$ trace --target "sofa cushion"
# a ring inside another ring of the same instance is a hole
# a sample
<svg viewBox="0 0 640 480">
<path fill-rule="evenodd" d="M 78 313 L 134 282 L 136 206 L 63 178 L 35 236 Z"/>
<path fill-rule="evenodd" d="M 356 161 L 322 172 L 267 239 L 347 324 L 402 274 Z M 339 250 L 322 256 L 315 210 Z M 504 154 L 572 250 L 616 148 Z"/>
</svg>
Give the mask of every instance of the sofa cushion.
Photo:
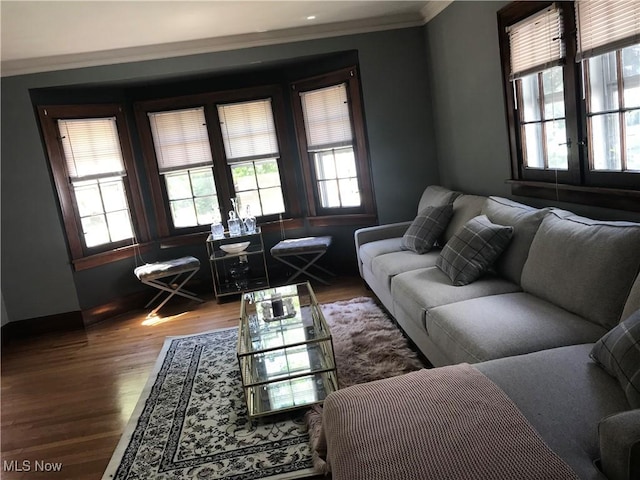
<svg viewBox="0 0 640 480">
<path fill-rule="evenodd" d="M 413 252 L 407 251 L 394 252 L 378 256 L 371 262 L 371 269 L 375 276 L 386 281 L 388 287 L 392 278 L 397 275 L 409 271 L 431 267 L 434 267 L 439 254 L 439 248 L 422 255 L 419 255 Z"/>
<path fill-rule="evenodd" d="M 453 208 L 452 203 L 440 206 L 433 206 L 427 207 L 418 214 L 402 237 L 402 248 L 420 254 L 427 253 L 432 248 L 447 226 L 453 213 Z"/>
<path fill-rule="evenodd" d="M 503 390 L 532 424 L 547 444 L 571 466 L 581 479 L 604 479 L 592 462 L 599 457 L 599 447 L 597 425 L 603 417 L 630 409 L 625 397 L 615 380 L 594 364 L 588 356 L 592 343 L 551 349 L 525 355 L 494 360 L 473 365 L 486 375 Z"/>
<path fill-rule="evenodd" d="M 402 239 L 400 236 L 396 238 L 392 238 L 366 243 L 361 246 L 359 250 L 359 255 L 362 262 L 367 268 L 371 269 L 373 259 L 379 256 L 392 252 L 398 252 L 402 251 L 401 243 Z"/>
<path fill-rule="evenodd" d="M 430 206 L 440 206 L 450 204 L 458 197 L 462 194 L 456 191 L 453 191 L 444 187 L 436 185 L 429 185 L 424 191 L 419 201 L 417 212 L 419 212 Z"/>
<path fill-rule="evenodd" d="M 453 215 L 440 241 L 439 240 L 441 246 L 451 239 L 469 220 L 481 214 L 483 206 L 488 197 L 472 195 L 461 195 L 454 200 L 453 205 Z"/>
<path fill-rule="evenodd" d="M 428 310 L 426 316 L 426 331 L 440 347 L 444 351 L 448 353 L 452 363 L 468 362 L 472 363 L 574 344 L 596 342 L 605 332 L 604 328 L 532 295 L 522 292 L 481 297 L 441 306 Z"/>
<path fill-rule="evenodd" d="M 492 224 L 485 215 L 481 215 L 470 220 L 446 243 L 441 252 L 436 264 L 451 280 L 452 284 L 458 286 L 464 286 L 478 279 L 498 257 L 506 247 L 510 240 L 514 227 Z"/>
<path fill-rule="evenodd" d="M 640 408 L 640 310 L 637 310 L 628 318 L 619 324 L 597 341 L 591 352 L 591 357 L 611 375 L 617 378 L 628 399 L 629 403 L 635 408 Z"/>
<path fill-rule="evenodd" d="M 624 222 L 600 222 L 576 216 L 561 218 L 550 212 L 543 220 L 534 238 L 523 270 L 521 283 L 524 290 L 610 329 L 619 322 L 625 302 L 640 266 L 640 224 Z"/>
<path fill-rule="evenodd" d="M 477 297 L 519 291 L 521 287 L 492 275 L 487 275 L 474 283 L 461 287 L 453 286 L 450 280 L 440 269 L 434 267 L 415 270 L 399 274 L 391 280 L 391 290 L 394 303 L 401 305 L 404 311 L 424 327 L 425 312 L 431 308 Z"/>
<path fill-rule="evenodd" d="M 515 283 L 520 284 L 522 271 L 527 258 L 532 241 L 543 219 L 548 213 L 549 209 L 538 209 L 500 197 L 492 197 L 485 202 L 482 212 L 491 222 L 502 225 L 512 226 L 514 230 L 511 241 L 506 249 L 496 261 L 494 267 L 500 275 Z"/>
</svg>

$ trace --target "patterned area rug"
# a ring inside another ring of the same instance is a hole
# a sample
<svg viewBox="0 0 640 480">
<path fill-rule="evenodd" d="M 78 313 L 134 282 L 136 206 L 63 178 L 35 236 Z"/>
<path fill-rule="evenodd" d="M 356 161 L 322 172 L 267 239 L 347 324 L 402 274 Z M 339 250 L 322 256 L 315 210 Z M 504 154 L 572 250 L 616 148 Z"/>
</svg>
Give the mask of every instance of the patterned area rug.
<svg viewBox="0 0 640 480">
<path fill-rule="evenodd" d="M 252 423 L 248 421 L 236 355 L 237 327 L 184 337 L 171 337 L 166 340 L 154 369 L 104 475 L 103 480 L 147 479 L 162 480 L 195 479 L 253 480 L 279 480 L 309 477 L 317 473 L 312 467 L 317 454 L 310 449 L 304 410 Z M 371 299 L 363 297 L 348 301 L 322 305 L 332 332 L 340 386 L 407 372 L 422 366 L 408 346 L 401 333 Z"/>
</svg>

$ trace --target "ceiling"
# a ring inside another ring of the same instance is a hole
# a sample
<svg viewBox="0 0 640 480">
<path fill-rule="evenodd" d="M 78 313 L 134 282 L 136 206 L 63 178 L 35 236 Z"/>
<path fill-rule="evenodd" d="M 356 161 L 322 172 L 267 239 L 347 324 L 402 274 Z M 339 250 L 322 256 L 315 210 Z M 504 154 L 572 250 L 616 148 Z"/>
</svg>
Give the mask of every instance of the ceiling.
<svg viewBox="0 0 640 480">
<path fill-rule="evenodd" d="M 346 34 L 422 25 L 435 16 L 451 2 L 442 0 L 420 1 L 365 1 L 305 1 L 242 1 L 238 0 L 216 1 L 205 0 L 197 1 L 52 1 L 0 0 L 1 31 L 1 75 L 5 76 L 80 67 L 177 56 L 318 38 Z"/>
</svg>

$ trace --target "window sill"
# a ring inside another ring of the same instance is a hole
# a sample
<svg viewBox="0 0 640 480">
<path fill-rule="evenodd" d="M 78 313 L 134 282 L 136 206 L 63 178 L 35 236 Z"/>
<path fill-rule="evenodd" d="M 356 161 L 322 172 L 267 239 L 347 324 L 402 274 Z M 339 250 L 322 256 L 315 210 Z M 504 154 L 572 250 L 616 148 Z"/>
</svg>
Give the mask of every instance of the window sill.
<svg viewBox="0 0 640 480">
<path fill-rule="evenodd" d="M 75 259 L 72 262 L 75 271 L 80 271 L 97 267 L 128 258 L 134 257 L 138 253 L 145 253 L 151 250 L 153 243 L 147 243 L 131 245 L 119 248 L 113 250 Z"/>
<path fill-rule="evenodd" d="M 343 215 L 334 215 L 310 217 L 308 219 L 309 225 L 314 227 L 337 226 L 365 226 L 374 225 L 377 221 L 377 216 L 374 214 L 347 214 Z"/>
<path fill-rule="evenodd" d="M 632 190 L 581 186 L 517 180 L 506 180 L 511 185 L 512 195 L 531 197 L 580 204 L 637 212 L 640 212 L 640 190 Z"/>
</svg>

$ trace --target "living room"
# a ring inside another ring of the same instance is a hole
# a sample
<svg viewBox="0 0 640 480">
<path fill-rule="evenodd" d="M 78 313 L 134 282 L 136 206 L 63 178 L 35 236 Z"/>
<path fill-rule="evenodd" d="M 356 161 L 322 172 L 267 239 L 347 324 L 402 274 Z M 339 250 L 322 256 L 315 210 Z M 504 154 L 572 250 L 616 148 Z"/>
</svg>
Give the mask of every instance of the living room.
<svg viewBox="0 0 640 480">
<path fill-rule="evenodd" d="M 305 40 L 167 58 L 68 68 L 48 71 L 7 75 L 2 74 L 2 331 L 19 334 L 51 330 L 51 324 L 65 327 L 82 325 L 86 318 L 100 318 L 101 311 L 113 315 L 118 308 L 131 306 L 126 299 L 149 292 L 132 274 L 137 262 L 133 256 L 87 268 L 75 268 L 70 253 L 66 229 L 36 111 L 40 98 L 53 105 L 61 98 L 68 100 L 73 93 L 85 92 L 93 103 L 96 90 L 106 97 L 121 88 L 143 89 L 148 85 L 164 86 L 196 79 L 214 79 L 236 72 L 256 72 L 326 57 L 342 68 L 356 51 L 375 206 L 375 219 L 360 223 L 338 222 L 327 225 L 305 222 L 294 224 L 285 236 L 332 235 L 334 242 L 326 258 L 327 264 L 342 275 L 354 277 L 358 274 L 352 233 L 359 227 L 410 220 L 415 217 L 417 201 L 427 185 L 441 185 L 470 194 L 509 197 L 533 206 L 557 206 L 585 216 L 607 220 L 640 221 L 639 209 L 609 208 L 593 199 L 580 203 L 569 202 L 563 191 L 555 199 L 514 196 L 509 179 L 513 179 L 496 13 L 510 2 L 453 2 L 425 24 L 388 28 Z M 149 262 L 188 254 L 205 259 L 204 241 L 174 242 L 156 235 L 143 258 Z M 282 237 L 277 221 L 271 231 L 265 230 L 266 243 L 271 246 Z M 199 277 L 202 285 L 210 285 L 211 279 L 207 266 Z M 153 218 L 152 207 L 146 215 Z M 630 192 L 637 195 L 638 185 Z"/>
</svg>

